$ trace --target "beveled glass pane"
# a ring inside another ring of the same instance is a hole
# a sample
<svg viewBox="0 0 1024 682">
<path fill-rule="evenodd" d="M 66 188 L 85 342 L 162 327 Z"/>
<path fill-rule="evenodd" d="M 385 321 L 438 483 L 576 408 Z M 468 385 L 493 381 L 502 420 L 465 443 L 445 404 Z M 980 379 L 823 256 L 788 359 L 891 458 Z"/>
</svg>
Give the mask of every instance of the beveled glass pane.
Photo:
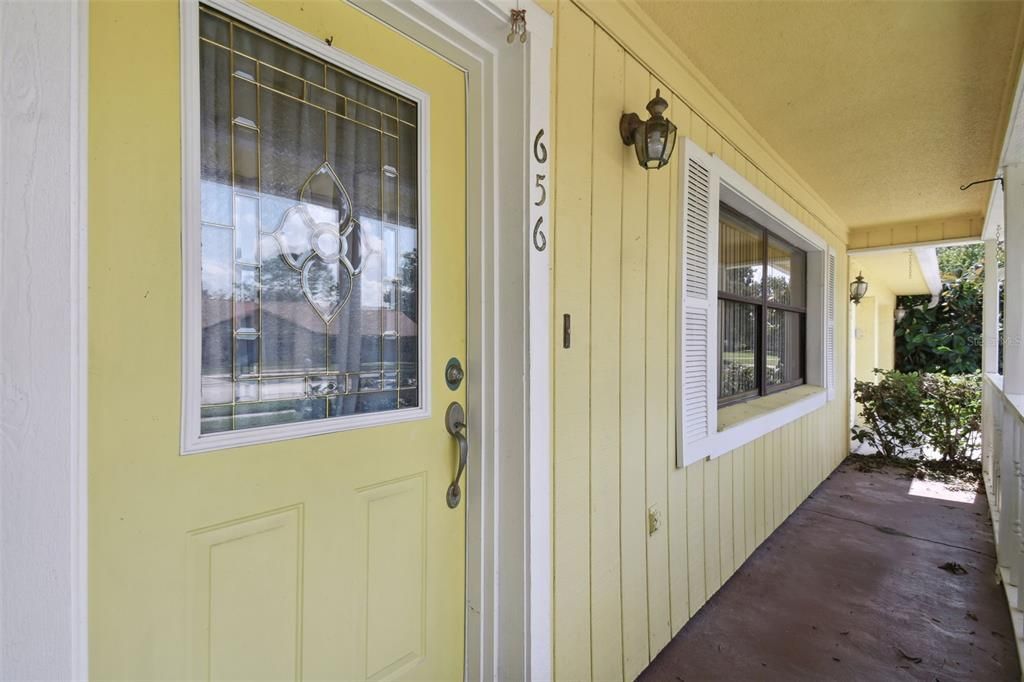
<svg viewBox="0 0 1024 682">
<path fill-rule="evenodd" d="M 719 241 L 719 275 L 718 282 L 720 291 L 752 299 L 760 299 L 762 295 L 763 263 L 764 259 L 764 232 L 748 225 L 723 211 L 721 215 Z"/>
<path fill-rule="evenodd" d="M 237 22 L 233 22 L 233 46 L 236 51 L 246 56 L 302 79 L 323 85 L 323 64 L 314 58 L 307 57 L 299 51 L 285 46 L 277 40 L 262 35 L 255 31 L 241 27 Z"/>
<path fill-rule="evenodd" d="M 200 42 L 200 68 L 204 75 L 200 83 L 200 135 L 201 157 L 201 217 L 204 222 L 231 225 L 232 180 L 231 173 L 231 100 L 229 74 L 230 52 L 204 42 Z"/>
<path fill-rule="evenodd" d="M 232 369 L 232 268 L 232 229 L 206 225 L 202 229 L 201 245 L 202 277 L 201 293 L 202 299 L 202 373 L 204 377 L 230 377 Z"/>
<path fill-rule="evenodd" d="M 201 410 L 201 433 L 212 433 L 230 431 L 232 430 L 233 415 L 233 407 L 230 405 L 221 406 L 203 407 Z"/>
<path fill-rule="evenodd" d="M 415 125 L 417 122 L 417 109 L 415 104 L 406 100 L 399 99 L 398 102 L 398 117 L 404 122 Z"/>
<path fill-rule="evenodd" d="M 768 242 L 767 279 L 768 302 L 804 307 L 806 303 L 805 283 L 806 279 L 806 255 L 801 251 L 770 235 Z"/>
<path fill-rule="evenodd" d="M 724 399 L 758 391 L 757 363 L 758 343 L 759 306 L 751 304 L 725 300 L 719 300 L 718 316 L 719 338 L 719 398 Z"/>
<path fill-rule="evenodd" d="M 233 81 L 233 96 L 234 116 L 233 121 L 238 124 L 250 126 L 258 126 L 257 85 L 241 76 L 234 76 Z"/>
<path fill-rule="evenodd" d="M 769 386 L 789 385 L 800 382 L 803 376 L 802 358 L 803 354 L 802 339 L 802 315 L 796 312 L 773 309 L 768 309 L 766 335 L 766 378 Z"/>
<path fill-rule="evenodd" d="M 229 25 L 224 19 L 206 12 L 201 12 L 199 24 L 200 36 L 218 43 L 225 46 L 229 46 Z"/>
<path fill-rule="evenodd" d="M 235 194 L 235 257 L 238 262 L 254 265 L 258 264 L 259 232 L 258 228 L 259 218 L 259 203 L 257 198 L 240 194 Z"/>
<path fill-rule="evenodd" d="M 360 78 L 331 67 L 327 68 L 327 88 L 353 101 L 387 114 L 394 116 L 397 112 L 397 97 L 385 89 L 373 85 Z"/>
<path fill-rule="evenodd" d="M 231 25 L 234 52 L 206 43 L 201 61 L 203 205 L 203 402 L 221 411 L 203 408 L 202 433 L 414 407 L 420 405 L 418 303 L 418 135 L 415 105 L 405 101 L 400 112 L 398 96 L 202 7 L 212 31 Z"/>
</svg>

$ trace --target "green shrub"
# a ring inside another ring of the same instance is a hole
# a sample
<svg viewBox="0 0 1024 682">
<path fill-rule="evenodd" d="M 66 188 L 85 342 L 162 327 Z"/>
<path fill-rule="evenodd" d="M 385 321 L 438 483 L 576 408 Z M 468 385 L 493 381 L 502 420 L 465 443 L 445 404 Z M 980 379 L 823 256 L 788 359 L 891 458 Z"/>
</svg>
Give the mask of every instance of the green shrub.
<svg viewBox="0 0 1024 682">
<path fill-rule="evenodd" d="M 877 382 L 855 381 L 854 396 L 860 406 L 864 427 L 852 429 L 854 441 L 871 445 L 884 455 L 897 458 L 927 443 L 942 455 L 943 462 L 962 464 L 971 459 L 978 447 L 981 415 L 982 378 L 979 372 L 952 376 L 940 373 L 904 373 L 876 369 Z"/>
<path fill-rule="evenodd" d="M 923 398 L 919 374 L 906 374 L 893 370 L 877 370 L 873 372 L 880 377 L 877 382 L 856 380 L 854 387 L 854 396 L 861 408 L 862 418 L 867 428 L 852 428 L 853 438 L 860 443 L 868 443 L 885 456 L 896 457 L 921 446 L 923 442 L 922 431 L 920 423 Z"/>
<path fill-rule="evenodd" d="M 960 462 L 970 459 L 977 448 L 981 423 L 982 378 L 980 373 L 953 376 L 938 374 L 926 374 L 921 376 L 921 391 L 925 398 L 922 407 L 921 429 L 926 441 L 943 456 L 943 462 Z"/>
</svg>

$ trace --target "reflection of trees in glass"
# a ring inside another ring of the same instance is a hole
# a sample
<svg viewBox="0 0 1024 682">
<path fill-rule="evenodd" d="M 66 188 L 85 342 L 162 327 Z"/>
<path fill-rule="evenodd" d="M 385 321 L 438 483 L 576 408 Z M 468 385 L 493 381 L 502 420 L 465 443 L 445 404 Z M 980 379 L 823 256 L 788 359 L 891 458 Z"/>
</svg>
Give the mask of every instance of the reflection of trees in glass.
<svg viewBox="0 0 1024 682">
<path fill-rule="evenodd" d="M 784 303 L 790 303 L 790 280 L 788 276 L 769 275 L 766 280 L 767 292 L 769 300 Z"/>
<path fill-rule="evenodd" d="M 756 296 L 760 295 L 759 291 L 761 279 L 761 270 L 759 267 L 745 266 L 728 266 L 725 270 L 725 280 L 723 283 L 723 290 L 745 296 L 750 295 Z"/>
<path fill-rule="evenodd" d="M 418 321 L 418 251 L 414 249 L 403 254 L 402 264 L 400 268 L 400 290 L 401 294 L 399 310 L 414 322 Z"/>
</svg>

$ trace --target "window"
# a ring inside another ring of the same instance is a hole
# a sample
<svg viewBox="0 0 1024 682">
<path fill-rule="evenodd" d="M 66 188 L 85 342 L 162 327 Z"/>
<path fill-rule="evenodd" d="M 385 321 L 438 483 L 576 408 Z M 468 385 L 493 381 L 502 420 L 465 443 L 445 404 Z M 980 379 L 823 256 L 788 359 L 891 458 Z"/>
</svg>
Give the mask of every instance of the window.
<svg viewBox="0 0 1024 682">
<path fill-rule="evenodd" d="M 418 106 L 413 100 L 216 12 L 201 7 L 199 22 L 199 115 L 201 254 L 201 344 L 200 435 L 417 408 L 421 405 L 420 277 L 417 256 L 421 242 Z"/>
<path fill-rule="evenodd" d="M 718 405 L 731 404 L 805 383 L 806 275 L 806 254 L 722 202 L 719 213 L 718 312 Z"/>
<path fill-rule="evenodd" d="M 683 139 L 684 157 L 680 168 L 678 353 L 677 372 L 677 466 L 682 467 L 706 457 L 718 457 L 820 408 L 835 397 L 835 347 L 837 308 L 843 301 L 836 294 L 837 259 L 823 235 L 826 229 L 812 230 L 722 160 L 702 149 L 692 139 Z M 755 410 L 721 410 L 725 406 L 792 388 L 797 389 L 773 397 Z"/>
</svg>

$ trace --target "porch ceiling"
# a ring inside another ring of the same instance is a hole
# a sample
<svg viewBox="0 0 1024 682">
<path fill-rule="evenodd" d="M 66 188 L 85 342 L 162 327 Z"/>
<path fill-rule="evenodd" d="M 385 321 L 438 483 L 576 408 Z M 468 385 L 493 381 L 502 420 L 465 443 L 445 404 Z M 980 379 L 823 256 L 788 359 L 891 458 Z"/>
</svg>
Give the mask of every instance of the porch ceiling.
<svg viewBox="0 0 1024 682">
<path fill-rule="evenodd" d="M 990 177 L 996 169 L 1024 43 L 1024 2 L 865 2 L 821 3 L 743 0 L 734 2 L 638 0 L 639 6 L 736 107 L 754 128 L 814 187 L 850 227 L 985 211 L 988 191 L 959 192 L 958 187 L 969 180 Z"/>
<path fill-rule="evenodd" d="M 924 274 L 920 260 L 912 248 L 889 251 L 858 254 L 851 258 L 851 281 L 857 272 L 862 272 L 869 285 L 868 296 L 877 291 L 887 289 L 897 296 L 925 294 L 933 293 Z M 934 275 L 938 279 L 937 266 Z"/>
</svg>

